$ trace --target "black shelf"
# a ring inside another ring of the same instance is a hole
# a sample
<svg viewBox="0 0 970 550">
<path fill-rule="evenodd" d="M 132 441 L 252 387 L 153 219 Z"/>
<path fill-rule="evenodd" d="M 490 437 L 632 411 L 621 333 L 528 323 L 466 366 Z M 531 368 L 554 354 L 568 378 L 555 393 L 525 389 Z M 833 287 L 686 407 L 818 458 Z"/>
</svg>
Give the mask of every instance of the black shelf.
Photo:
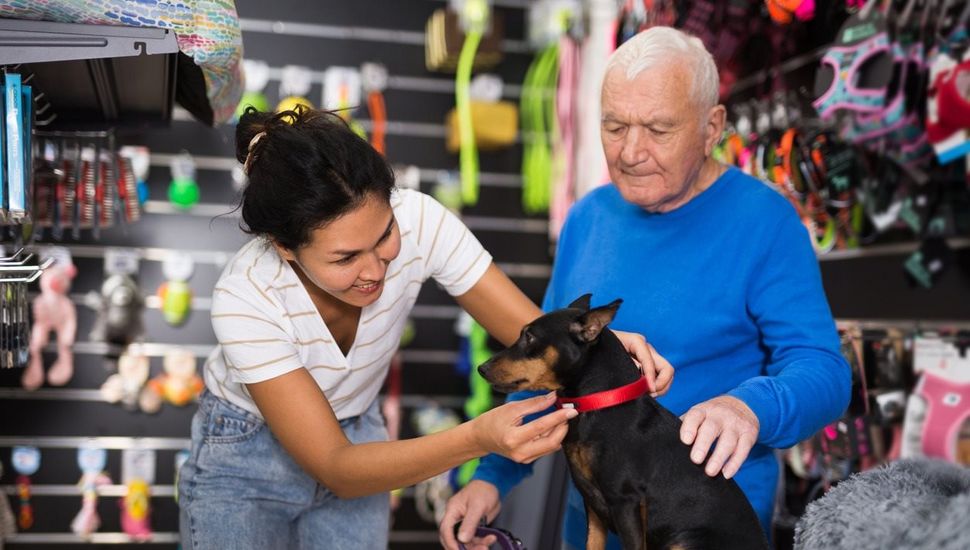
<svg viewBox="0 0 970 550">
<path fill-rule="evenodd" d="M 0 66 L 18 66 L 15 70 L 28 79 L 35 90 L 35 97 L 43 92 L 43 100 L 50 103 L 50 111 L 37 118 L 44 119 L 54 112 L 57 116 L 46 129 L 88 129 L 110 127 L 138 127 L 167 125 L 171 120 L 176 91 L 176 76 L 181 60 L 175 33 L 171 30 L 150 28 L 62 23 L 8 19 L 0 19 Z"/>
</svg>

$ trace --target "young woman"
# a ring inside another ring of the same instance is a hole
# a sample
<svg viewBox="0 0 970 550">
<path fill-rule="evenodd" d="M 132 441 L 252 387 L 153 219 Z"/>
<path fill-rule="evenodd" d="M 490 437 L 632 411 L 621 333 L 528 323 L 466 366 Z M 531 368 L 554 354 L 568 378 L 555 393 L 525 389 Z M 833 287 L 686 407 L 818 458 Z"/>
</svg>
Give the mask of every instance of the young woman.
<svg viewBox="0 0 970 550">
<path fill-rule="evenodd" d="M 387 546 L 388 490 L 416 483 L 476 457 L 495 452 L 525 463 L 558 449 L 573 411 L 562 410 L 525 424 L 522 417 L 550 407 L 553 395 L 503 405 L 453 429 L 420 438 L 389 442 L 378 407 L 378 395 L 407 318 L 423 282 L 431 277 L 502 343 L 510 344 L 539 311 L 492 262 L 489 254 L 455 216 L 426 194 L 394 188 L 393 175 L 385 160 L 333 113 L 310 110 L 290 111 L 274 115 L 248 110 L 237 127 L 237 157 L 250 177 L 241 205 L 245 230 L 257 237 L 234 255 L 213 291 L 212 322 L 219 344 L 205 365 L 206 388 L 192 423 L 192 454 L 180 473 L 179 496 L 182 545 L 186 548 L 308 548 L 375 549 Z M 646 368 L 652 383 L 655 375 L 649 347 L 640 335 L 620 334 L 627 347 Z"/>
</svg>

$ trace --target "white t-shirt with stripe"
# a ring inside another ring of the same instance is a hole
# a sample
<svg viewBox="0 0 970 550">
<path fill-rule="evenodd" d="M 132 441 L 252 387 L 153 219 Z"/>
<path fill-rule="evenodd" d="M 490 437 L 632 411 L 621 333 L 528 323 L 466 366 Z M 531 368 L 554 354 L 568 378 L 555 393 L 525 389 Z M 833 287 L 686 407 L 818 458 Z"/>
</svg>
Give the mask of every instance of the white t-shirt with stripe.
<svg viewBox="0 0 970 550">
<path fill-rule="evenodd" d="M 339 420 L 363 413 L 377 396 L 407 320 L 423 282 L 432 277 L 453 297 L 466 293 L 482 277 L 493 258 L 458 218 L 430 196 L 403 188 L 392 193 L 391 204 L 400 229 L 402 245 L 400 255 L 389 264 L 382 294 L 378 300 L 362 309 L 354 344 L 346 356 L 342 353 L 295 272 L 266 240 L 258 237 L 243 247 L 230 261 L 213 290 L 212 322 L 219 344 L 205 363 L 204 377 L 207 388 L 220 397 L 260 415 L 244 384 L 268 380 L 299 368 L 306 368 L 326 395 Z"/>
</svg>

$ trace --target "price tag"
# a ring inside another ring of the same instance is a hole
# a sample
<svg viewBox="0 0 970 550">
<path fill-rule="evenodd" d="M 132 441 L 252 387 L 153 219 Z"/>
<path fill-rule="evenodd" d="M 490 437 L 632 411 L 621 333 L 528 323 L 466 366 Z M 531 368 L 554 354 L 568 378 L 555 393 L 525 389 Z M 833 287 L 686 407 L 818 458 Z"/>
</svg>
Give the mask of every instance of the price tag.
<svg viewBox="0 0 970 550">
<path fill-rule="evenodd" d="M 114 248 L 109 248 L 105 250 L 105 261 L 104 268 L 106 273 L 110 275 L 115 275 L 119 274 L 126 275 L 133 275 L 137 273 L 139 264 L 140 256 L 137 252 L 131 250 Z"/>
<path fill-rule="evenodd" d="M 122 453 L 122 483 L 126 485 L 135 479 L 139 479 L 150 485 L 154 484 L 155 478 L 156 452 L 152 449 L 130 448 L 132 449 L 125 449 Z"/>
</svg>

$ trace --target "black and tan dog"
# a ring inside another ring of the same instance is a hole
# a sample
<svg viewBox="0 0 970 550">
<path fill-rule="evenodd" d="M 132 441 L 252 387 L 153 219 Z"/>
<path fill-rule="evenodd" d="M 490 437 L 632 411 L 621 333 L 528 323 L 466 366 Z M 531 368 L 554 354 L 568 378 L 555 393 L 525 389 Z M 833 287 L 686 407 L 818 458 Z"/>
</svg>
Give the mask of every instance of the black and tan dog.
<svg viewBox="0 0 970 550">
<path fill-rule="evenodd" d="M 625 549 L 760 549 L 769 548 L 755 513 L 737 484 L 721 476 L 711 477 L 689 459 L 690 447 L 680 442 L 680 420 L 650 396 L 641 373 L 613 332 L 604 329 L 614 316 L 621 303 L 619 299 L 606 306 L 590 310 L 588 293 L 567 307 L 545 315 L 526 326 L 515 343 L 479 367 L 479 371 L 498 391 L 557 390 L 560 404 L 574 402 L 581 413 L 571 421 L 563 445 L 574 482 L 584 498 L 588 519 L 587 549 L 604 549 L 607 529 L 617 533 Z"/>
</svg>

